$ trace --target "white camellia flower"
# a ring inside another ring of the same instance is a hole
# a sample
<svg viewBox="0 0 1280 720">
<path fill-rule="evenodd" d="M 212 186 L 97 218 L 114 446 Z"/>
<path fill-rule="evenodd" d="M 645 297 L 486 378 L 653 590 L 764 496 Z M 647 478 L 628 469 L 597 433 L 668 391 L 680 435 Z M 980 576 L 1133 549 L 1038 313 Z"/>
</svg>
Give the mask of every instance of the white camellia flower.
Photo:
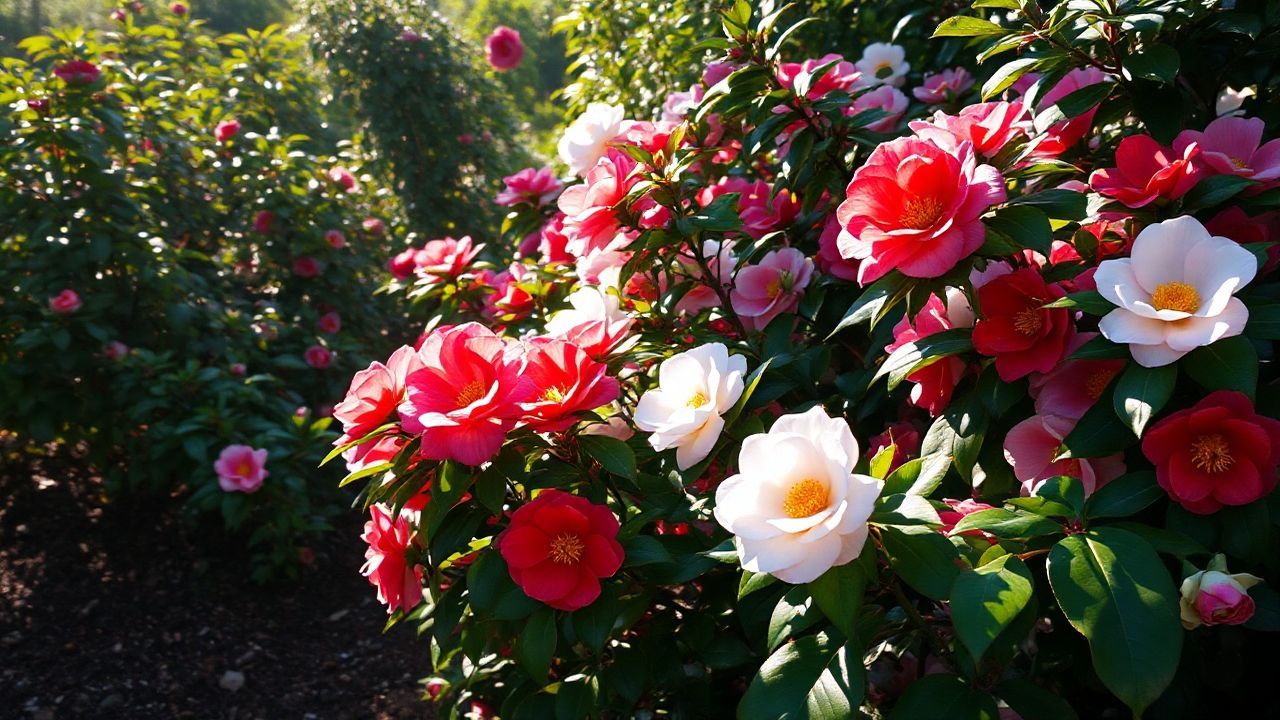
<svg viewBox="0 0 1280 720">
<path fill-rule="evenodd" d="M 587 110 L 569 125 L 558 144 L 558 154 L 574 174 L 581 177 L 596 164 L 599 159 L 605 155 L 608 143 L 616 138 L 622 130 L 625 110 L 621 107 L 598 102 L 589 103 Z"/>
<path fill-rule="evenodd" d="M 865 88 L 883 84 L 897 87 L 903 85 L 906 75 L 910 69 L 910 65 L 905 59 L 905 51 L 903 47 L 888 43 L 874 43 L 866 47 L 860 60 L 854 64 L 861 74 L 856 87 Z"/>
<path fill-rule="evenodd" d="M 1147 226 L 1135 239 L 1130 258 L 1106 260 L 1099 265 L 1095 275 L 1098 292 L 1119 307 L 1102 318 L 1099 328 L 1103 336 L 1115 343 L 1128 344 L 1135 360 L 1146 368 L 1171 364 L 1193 349 L 1242 333 L 1250 315 L 1244 303 L 1232 296 L 1250 282 L 1257 272 L 1257 262 L 1252 253 L 1228 238 L 1212 236 L 1199 221 L 1188 215 Z"/>
<path fill-rule="evenodd" d="M 621 303 L 618 296 L 596 286 L 583 286 L 566 297 L 570 307 L 556 312 L 550 316 L 545 327 L 546 333 L 553 337 L 563 337 L 576 328 L 590 322 L 601 322 L 611 325 L 628 322 L 628 316 L 621 308 Z"/>
<path fill-rule="evenodd" d="M 730 355 L 722 343 L 710 343 L 670 357 L 661 364 L 658 372 L 659 386 L 644 393 L 639 400 L 633 418 L 637 427 L 652 434 L 649 439 L 650 445 L 659 451 L 675 447 L 678 468 L 684 471 L 707 457 L 724 427 L 723 414 L 733 407 L 743 393 L 747 366 L 745 358 L 739 355 Z"/>
<path fill-rule="evenodd" d="M 1228 86 L 1223 89 L 1216 98 L 1215 111 L 1218 116 L 1237 115 L 1243 114 L 1240 110 L 1245 100 L 1256 96 L 1256 90 L 1252 87 L 1248 87 L 1238 90 Z"/>
<path fill-rule="evenodd" d="M 859 557 L 868 536 L 867 521 L 884 484 L 878 479 L 852 473 L 859 456 L 859 448 L 845 419 L 829 417 L 821 406 L 817 406 L 804 413 L 781 416 L 766 433 L 750 436 L 743 442 L 739 457 L 739 472 L 718 485 L 714 513 L 718 522 L 733 534 L 741 566 L 748 571 L 769 573 L 784 581 L 797 584 L 813 581 L 832 567 L 845 564 Z"/>
</svg>

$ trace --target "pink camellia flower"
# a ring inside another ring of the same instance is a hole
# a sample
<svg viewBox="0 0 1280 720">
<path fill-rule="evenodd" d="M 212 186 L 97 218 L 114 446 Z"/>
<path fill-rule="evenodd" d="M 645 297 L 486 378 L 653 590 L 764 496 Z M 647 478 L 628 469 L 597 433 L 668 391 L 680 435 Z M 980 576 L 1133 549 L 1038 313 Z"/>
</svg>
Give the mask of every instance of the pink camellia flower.
<svg viewBox="0 0 1280 720">
<path fill-rule="evenodd" d="M 328 176 L 331 181 L 346 192 L 350 192 L 356 189 L 358 182 L 354 174 L 344 167 L 335 167 L 328 170 Z"/>
<path fill-rule="evenodd" d="M 617 214 L 617 208 L 636 181 L 632 176 L 637 165 L 625 152 L 610 148 L 601 159 L 587 172 L 583 183 L 566 188 L 559 197 L 558 207 L 565 214 L 564 231 L 569 238 L 567 249 L 572 255 L 581 256 L 604 247 L 612 241 L 620 229 L 620 220 Z"/>
<path fill-rule="evenodd" d="M 672 132 L 678 126 L 678 122 L 661 120 L 657 122 L 628 120 L 624 122 L 622 129 L 615 141 L 620 144 L 631 145 L 642 148 L 651 153 L 657 153 L 665 148 Z"/>
<path fill-rule="evenodd" d="M 769 233 L 783 228 L 789 225 L 799 213 L 800 205 L 794 193 L 786 189 L 774 195 L 773 189 L 767 182 L 760 180 L 748 184 L 740 190 L 741 194 L 738 203 L 739 214 L 743 223 L 743 231 L 751 237 L 758 239 Z"/>
<path fill-rule="evenodd" d="M 407 376 L 424 366 L 416 350 L 409 346 L 402 346 L 384 363 L 374 361 L 368 368 L 355 374 L 344 399 L 333 408 L 333 417 L 342 424 L 344 434 L 335 441 L 335 446 L 341 446 L 367 436 L 378 428 L 397 419 L 397 409 L 404 398 Z M 350 471 L 354 471 L 374 462 L 390 459 L 398 445 L 394 436 L 387 436 L 378 440 L 366 442 L 348 449 L 342 453 Z M 394 441 L 388 445 L 383 442 L 389 439 Z"/>
<path fill-rule="evenodd" d="M 838 242 L 838 238 L 842 230 L 838 219 L 833 212 L 824 223 L 822 232 L 819 239 L 819 252 L 814 258 L 816 266 L 820 271 L 843 280 L 856 281 L 859 264 L 855 261 L 844 258 L 840 253 Z"/>
<path fill-rule="evenodd" d="M 534 279 L 525 265 L 514 262 L 507 270 L 493 275 L 490 283 L 494 290 L 485 299 L 485 316 L 493 320 L 511 321 L 528 317 L 534 307 L 534 299 L 522 284 Z"/>
<path fill-rule="evenodd" d="M 320 331 L 329 334 L 335 334 L 339 332 L 341 328 L 341 319 L 339 314 L 335 311 L 325 313 L 318 319 L 317 326 Z"/>
<path fill-rule="evenodd" d="M 1053 460 L 1067 434 L 1072 430 L 1076 422 L 1057 416 L 1034 415 L 1012 427 L 1006 436 L 1004 444 L 1004 456 L 1013 468 L 1015 477 L 1022 483 L 1022 495 L 1033 495 L 1047 479 L 1065 475 L 1079 479 L 1088 495 L 1125 472 L 1125 465 L 1122 452 L 1099 458 Z"/>
<path fill-rule="evenodd" d="M 241 363 L 232 363 L 229 367 L 229 372 L 234 376 L 240 377 L 245 375 L 247 371 L 245 364 Z"/>
<path fill-rule="evenodd" d="M 268 210 L 263 210 L 256 213 L 253 219 L 253 230 L 260 234 L 266 234 L 272 231 L 274 225 L 275 217 L 274 213 Z"/>
<path fill-rule="evenodd" d="M 1175 152 L 1182 153 L 1186 147 L 1193 144 L 1199 147 L 1201 161 L 1217 174 L 1236 175 L 1258 181 L 1270 183 L 1280 178 L 1280 139 L 1261 144 L 1266 122 L 1259 118 L 1227 117 L 1216 118 L 1202 131 L 1186 130 L 1179 134 L 1173 143 Z"/>
<path fill-rule="evenodd" d="M 414 248 L 409 248 L 393 256 L 388 262 L 388 268 L 394 277 L 400 280 L 406 279 L 412 276 L 417 266 L 415 260 L 418 250 Z"/>
<path fill-rule="evenodd" d="M 966 142 L 950 153 L 931 141 L 903 138 L 880 145 L 854 175 L 836 214 L 845 230 L 839 241 L 842 256 L 861 260 L 859 282 L 866 285 L 895 268 L 909 277 L 939 277 L 982 246 L 986 233 L 980 217 L 989 207 L 1007 198 L 1002 175 L 992 166 L 978 164 L 971 145 Z"/>
<path fill-rule="evenodd" d="M 524 56 L 525 51 L 520 34 L 517 30 L 504 26 L 498 26 L 486 40 L 486 55 L 489 63 L 497 71 L 509 71 L 519 66 Z"/>
<path fill-rule="evenodd" d="M 551 315 L 545 327 L 548 336 L 566 340 L 582 348 L 593 359 L 601 361 L 611 353 L 622 347 L 634 322 L 621 308 L 620 300 L 616 295 L 596 287 L 585 286 L 575 291 L 566 298 L 570 306 Z"/>
<path fill-rule="evenodd" d="M 247 445 L 237 445 L 226 446 L 220 453 L 213 466 L 218 478 L 220 488 L 225 492 L 237 492 L 252 493 L 258 490 L 269 473 L 265 468 L 268 455 L 267 449 L 255 449 Z"/>
<path fill-rule="evenodd" d="M 724 290 L 730 286 L 737 259 L 734 253 L 735 243 L 732 239 L 723 241 L 708 239 L 703 241 L 702 255 L 709 274 L 703 272 L 702 268 L 694 259 L 681 256 L 677 259 L 689 276 L 698 281 L 681 299 L 677 306 L 677 310 L 684 313 L 696 313 L 704 309 L 717 308 L 721 305 L 719 289 Z"/>
<path fill-rule="evenodd" d="M 542 168 L 526 168 L 514 174 L 503 178 L 505 187 L 496 198 L 496 204 L 510 207 L 519 204 L 530 204 L 540 208 L 554 200 L 563 188 L 563 183 L 556 177 L 551 167 Z"/>
<path fill-rule="evenodd" d="M 868 455 L 874 458 L 882 449 L 891 446 L 895 447 L 889 468 L 890 473 L 920 451 L 921 437 L 919 431 L 908 422 L 900 421 L 891 424 L 884 432 L 869 439 L 868 444 Z"/>
<path fill-rule="evenodd" d="M 853 63 L 844 59 L 841 55 L 832 53 L 816 59 L 808 59 L 801 63 L 790 62 L 780 64 L 778 71 L 778 79 L 781 85 L 790 90 L 794 90 L 796 77 L 802 72 L 810 74 L 825 65 L 832 65 L 818 78 L 811 78 L 805 98 L 811 100 L 817 100 L 834 91 L 849 91 L 859 79 L 860 74 Z"/>
<path fill-rule="evenodd" d="M 183 3 L 175 2 L 170 5 L 170 10 L 173 15 L 181 17 L 186 15 L 188 10 L 187 6 Z"/>
<path fill-rule="evenodd" d="M 82 301 L 78 294 L 73 290 L 68 288 L 63 290 L 56 296 L 49 298 L 48 303 L 49 308 L 54 312 L 60 314 L 67 314 L 72 313 L 78 310 L 82 307 Z"/>
<path fill-rule="evenodd" d="M 456 278 L 468 269 L 471 263 L 485 246 L 475 245 L 469 235 L 459 239 L 448 237 L 430 241 L 414 254 L 415 271 L 419 276 L 433 283 L 437 283 Z"/>
<path fill-rule="evenodd" d="M 945 69 L 941 73 L 931 74 L 926 74 L 921 86 L 913 89 L 913 94 L 918 100 L 927 104 L 938 104 L 953 102 L 971 88 L 974 84 L 974 77 L 963 67 Z"/>
<path fill-rule="evenodd" d="M 340 230 L 334 229 L 329 229 L 324 234 L 324 238 L 331 248 L 338 250 L 345 248 L 347 244 L 346 236 Z"/>
<path fill-rule="evenodd" d="M 386 605 L 389 614 L 399 610 L 407 611 L 418 605 L 422 598 L 422 566 L 410 559 L 410 553 L 418 550 L 410 513 L 393 514 L 391 509 L 381 504 L 371 506 L 371 518 L 365 525 L 361 538 L 368 546 L 365 555 L 366 561 L 360 572 L 377 588 L 378 601 Z"/>
<path fill-rule="evenodd" d="M 947 505 L 949 510 L 939 510 L 938 515 L 942 524 L 938 529 L 942 534 L 951 535 L 955 527 L 965 516 L 983 510 L 994 509 L 994 506 L 969 498 L 964 499 L 943 499 L 943 503 Z M 981 530 L 971 530 L 961 533 L 963 536 L 983 538 L 992 543 L 996 542 L 997 538 Z"/>
<path fill-rule="evenodd" d="M 722 61 L 715 61 L 707 64 L 703 71 L 702 82 L 705 87 L 710 88 L 714 86 L 726 78 L 741 66 L 732 62 Z"/>
<path fill-rule="evenodd" d="M 1207 569 L 1195 573 L 1184 579 L 1180 588 L 1180 618 L 1185 629 L 1192 630 L 1202 625 L 1234 625 L 1246 623 L 1255 613 L 1255 603 L 1248 593 L 1249 588 L 1261 583 L 1262 579 L 1247 573 L 1228 574 L 1225 555 L 1217 554 L 1210 560 Z"/>
<path fill-rule="evenodd" d="M 103 350 L 103 354 L 106 359 L 113 361 L 119 361 L 128 355 L 129 351 L 129 347 L 122 342 L 114 340 L 106 344 Z"/>
<path fill-rule="evenodd" d="M 375 218 L 367 218 L 362 221 L 362 229 L 367 233 L 371 235 L 381 235 L 385 233 L 386 229 L 385 224 L 381 219 Z"/>
<path fill-rule="evenodd" d="M 694 84 L 688 92 L 680 91 L 669 93 L 663 105 L 661 119 L 668 122 L 679 122 L 685 119 L 688 114 L 697 108 L 704 98 L 705 90 L 702 84 Z"/>
<path fill-rule="evenodd" d="M 564 230 L 564 213 L 556 212 L 543 226 L 539 233 L 538 251 L 541 255 L 543 263 L 571 263 L 574 258 L 567 250 L 569 239 Z"/>
<path fill-rule="evenodd" d="M 1126 362 L 1122 360 L 1105 360 L 1084 359 L 1064 361 L 1048 373 L 1031 375 L 1028 391 L 1034 400 L 1036 413 L 1045 416 L 1056 416 L 1072 422 L 1078 421 L 1098 400 L 1114 378 L 1124 369 Z M 1068 357 L 1087 342 L 1098 336 L 1098 332 L 1077 333 L 1068 344 L 1065 356 Z"/>
<path fill-rule="evenodd" d="M 873 89 L 860 94 L 846 112 L 850 116 L 872 109 L 885 111 L 886 116 L 867 125 L 867 129 L 873 132 L 887 133 L 893 131 L 905 112 L 909 104 L 908 98 L 898 89 L 890 85 L 880 85 Z"/>
<path fill-rule="evenodd" d="M 54 69 L 53 73 L 69 86 L 86 86 L 97 82 L 101 75 L 101 70 L 97 65 L 87 60 L 77 59 L 61 64 Z"/>
<path fill-rule="evenodd" d="M 217 141 L 221 143 L 229 140 L 235 137 L 241 131 L 241 124 L 233 118 L 219 122 L 216 126 L 214 133 Z"/>
<path fill-rule="evenodd" d="M 499 336 L 476 322 L 432 332 L 423 343 L 419 353 L 424 366 L 407 376 L 405 401 L 398 407 L 402 424 L 407 432 L 422 434 L 421 454 L 428 459 L 451 459 L 469 465 L 479 465 L 497 454 L 507 433 L 523 413 L 519 405 L 531 395 L 532 385 L 522 379 L 524 359 Z"/>
<path fill-rule="evenodd" d="M 111 19 L 117 22 L 125 22 L 128 16 L 127 12 L 122 8 L 115 8 L 110 14 Z"/>
<path fill-rule="evenodd" d="M 958 357 L 948 356 L 915 371 L 905 378 L 912 386 L 909 398 L 912 405 L 924 409 L 932 416 L 940 415 L 949 404 L 953 392 L 965 370 L 965 363 Z M 893 329 L 893 342 L 886 346 L 885 353 L 892 353 L 905 345 L 929 336 L 958 326 L 949 315 L 947 305 L 936 295 L 931 295 L 925 305 L 914 318 L 903 317 Z M 968 325 L 973 324 L 970 317 Z"/>
<path fill-rule="evenodd" d="M 415 31 L 410 29 L 404 29 L 400 34 L 400 40 L 407 43 L 413 43 L 421 40 L 421 35 Z"/>
<path fill-rule="evenodd" d="M 976 154 L 985 158 L 992 158 L 1011 142 L 1017 139 L 1027 137 L 1033 126 L 1025 106 L 1018 102 L 990 102 L 966 106 L 956 115 L 948 115 L 940 110 L 927 120 L 914 120 L 907 124 L 918 138 L 933 142 L 941 147 L 953 150 L 966 141 L 971 143 Z"/>
<path fill-rule="evenodd" d="M 332 352 L 326 348 L 317 344 L 308 347 L 304 353 L 304 359 L 307 365 L 316 369 L 325 369 L 332 363 Z"/>
<path fill-rule="evenodd" d="M 620 384 L 609 375 L 606 365 L 591 359 L 586 352 L 574 344 L 558 340 L 539 338 L 532 341 L 528 355 L 524 376 L 534 387 L 534 395 L 520 406 L 524 413 L 519 422 L 539 432 L 560 432 L 572 426 L 583 414 L 612 402 L 618 398 Z"/>
<path fill-rule="evenodd" d="M 1034 154 L 1040 156 L 1056 157 L 1077 143 L 1089 132 L 1100 103 L 1087 111 L 1070 119 L 1061 121 L 1052 125 L 1036 140 Z M 1069 72 L 1037 101 L 1036 108 L 1040 111 L 1046 110 L 1063 98 L 1076 91 L 1108 80 L 1107 74 L 1095 68 L 1075 68 Z"/>
<path fill-rule="evenodd" d="M 1177 152 L 1163 146 L 1147 135 L 1131 135 L 1121 140 L 1116 151 L 1116 167 L 1096 170 L 1089 176 L 1089 184 L 1095 192 L 1118 201 L 1131 208 L 1141 208 L 1160 199 L 1175 200 L 1186 194 L 1206 173 L 1198 162 L 1201 153 L 1197 144 L 1193 142 L 1186 144 Z"/>
<path fill-rule="evenodd" d="M 742 268 L 736 275 L 730 298 L 734 310 L 742 319 L 749 329 L 762 330 L 781 313 L 793 311 L 812 277 L 814 262 L 796 248 L 782 248 L 768 252 L 758 264 Z"/>
<path fill-rule="evenodd" d="M 320 275 L 322 269 L 318 260 L 310 256 L 304 256 L 294 259 L 292 265 L 292 270 L 293 274 L 301 278 L 313 278 Z"/>
</svg>

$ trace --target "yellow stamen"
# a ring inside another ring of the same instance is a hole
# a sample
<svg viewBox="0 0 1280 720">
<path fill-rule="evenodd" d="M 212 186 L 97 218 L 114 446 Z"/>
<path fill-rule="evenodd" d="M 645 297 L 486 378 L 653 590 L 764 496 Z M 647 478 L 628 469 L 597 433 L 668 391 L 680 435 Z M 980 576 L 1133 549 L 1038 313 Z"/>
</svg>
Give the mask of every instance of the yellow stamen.
<svg viewBox="0 0 1280 720">
<path fill-rule="evenodd" d="M 1029 307 L 1015 314 L 1013 322 L 1014 329 L 1020 334 L 1029 337 L 1036 335 L 1043 326 L 1043 319 L 1039 307 Z"/>
<path fill-rule="evenodd" d="M 541 396 L 544 401 L 559 403 L 563 401 L 565 397 L 564 391 L 554 387 L 550 387 Z"/>
<path fill-rule="evenodd" d="M 568 533 L 561 533 L 551 540 L 549 548 L 550 559 L 555 563 L 564 565 L 576 563 L 581 559 L 585 545 L 579 536 Z"/>
<path fill-rule="evenodd" d="M 935 224 L 942 212 L 943 208 L 941 200 L 931 197 L 913 198 L 906 203 L 899 221 L 904 227 L 918 230 L 928 228 Z"/>
<path fill-rule="evenodd" d="M 486 395 L 486 388 L 483 382 L 479 380 L 475 380 L 465 386 L 457 396 L 455 401 L 458 407 L 466 407 L 477 401 Z"/>
<path fill-rule="evenodd" d="M 706 395 L 699 391 L 690 397 L 686 404 L 687 407 L 692 408 L 698 408 L 704 405 L 707 401 Z"/>
<path fill-rule="evenodd" d="M 1196 468 L 1204 472 L 1217 473 L 1226 471 L 1234 464 L 1234 460 L 1229 443 L 1219 434 L 1215 433 L 1200 436 L 1191 443 L 1191 461 Z"/>
<path fill-rule="evenodd" d="M 1099 399 L 1116 374 L 1117 370 L 1099 370 L 1091 375 L 1087 380 L 1085 384 L 1085 391 L 1087 395 L 1091 400 L 1095 401 Z"/>
<path fill-rule="evenodd" d="M 1152 294 L 1151 305 L 1158 310 L 1173 310 L 1188 313 L 1195 313 L 1199 308 L 1201 301 L 1200 297 L 1195 287 L 1188 283 L 1177 281 L 1171 281 L 1158 286 Z"/>
<path fill-rule="evenodd" d="M 796 519 L 810 516 L 826 508 L 828 503 L 828 490 L 826 486 L 814 479 L 804 479 L 792 485 L 789 489 L 783 503 L 783 512 L 790 518 Z"/>
</svg>

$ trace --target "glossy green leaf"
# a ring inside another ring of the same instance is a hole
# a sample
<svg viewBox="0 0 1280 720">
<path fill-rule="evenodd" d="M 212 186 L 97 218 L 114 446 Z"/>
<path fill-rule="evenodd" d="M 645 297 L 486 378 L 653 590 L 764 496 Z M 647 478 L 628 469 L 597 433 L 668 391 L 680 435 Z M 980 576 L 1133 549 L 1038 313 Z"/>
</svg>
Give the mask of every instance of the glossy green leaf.
<svg viewBox="0 0 1280 720">
<path fill-rule="evenodd" d="M 1021 560 L 1012 555 L 1006 555 L 975 569 L 962 571 L 956 578 L 950 594 L 950 605 L 953 624 L 957 635 L 976 660 L 980 659 L 994 640 L 1026 606 L 1033 594 L 1033 581 L 1029 571 Z"/>
</svg>

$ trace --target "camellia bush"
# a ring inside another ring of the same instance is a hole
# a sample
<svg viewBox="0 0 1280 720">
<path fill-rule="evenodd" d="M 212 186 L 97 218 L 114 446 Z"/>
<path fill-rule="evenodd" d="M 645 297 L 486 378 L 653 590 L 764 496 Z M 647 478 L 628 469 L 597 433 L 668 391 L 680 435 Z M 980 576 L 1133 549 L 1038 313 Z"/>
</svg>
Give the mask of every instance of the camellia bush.
<svg viewBox="0 0 1280 720">
<path fill-rule="evenodd" d="M 409 295 L 429 332 L 357 374 L 334 414 L 345 432 L 335 448 L 365 500 L 366 574 L 394 621 L 415 624 L 435 663 L 425 689 L 449 717 L 1027 718 L 1270 716 L 1268 633 L 1280 630 L 1275 506 L 1280 427 L 1274 340 L 1280 336 L 1275 218 L 1280 205 L 1280 140 L 1274 139 L 1277 17 L 1265 2 L 980 0 L 970 5 L 875 2 L 875 17 L 900 16 L 892 35 L 858 46 L 827 45 L 818 27 L 838 17 L 740 1 L 713 19 L 724 31 L 696 46 L 714 54 L 695 87 L 666 87 L 660 116 L 596 102 L 585 107 L 559 140 L 560 166 L 511 174 L 495 202 L 509 210 L 501 233 L 435 239 L 394 258 L 392 291 Z"/>
<path fill-rule="evenodd" d="M 276 27 L 243 35 L 213 36 L 180 5 L 154 11 L 139 8 L 114 13 L 110 31 L 61 30 L 21 42 L 28 59 L 6 58 L 0 83 L 0 282 L 0 425 L 28 442 L 60 441 L 80 449 L 116 499 L 182 497 L 194 513 L 218 517 L 250 541 L 263 578 L 296 561 L 301 540 L 341 506 L 332 484 L 309 479 L 333 436 L 326 408 L 339 400 L 348 375 L 395 345 L 384 334 L 401 323 L 397 298 L 372 295 L 398 227 L 397 205 L 346 149 L 332 156 L 337 140 L 326 136 L 305 45 Z"/>
</svg>

